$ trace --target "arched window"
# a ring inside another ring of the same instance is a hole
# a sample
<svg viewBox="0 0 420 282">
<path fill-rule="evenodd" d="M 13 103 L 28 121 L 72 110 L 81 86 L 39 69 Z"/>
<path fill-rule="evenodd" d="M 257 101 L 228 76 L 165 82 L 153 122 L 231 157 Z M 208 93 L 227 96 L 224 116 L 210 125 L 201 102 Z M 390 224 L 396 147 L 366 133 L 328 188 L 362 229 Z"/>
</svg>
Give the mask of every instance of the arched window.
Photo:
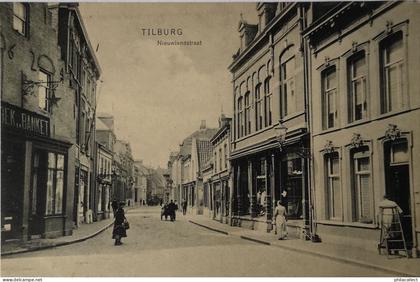
<svg viewBox="0 0 420 282">
<path fill-rule="evenodd" d="M 262 129 L 263 119 L 263 106 L 262 102 L 263 98 L 261 94 L 261 83 L 258 83 L 255 88 L 255 119 L 256 131 Z"/>
<path fill-rule="evenodd" d="M 264 82 L 264 92 L 265 112 L 265 126 L 269 126 L 272 125 L 272 92 L 270 86 L 270 81 L 271 77 L 267 77 L 265 81 Z"/>
<path fill-rule="evenodd" d="M 296 102 L 295 83 L 294 79 L 295 73 L 295 58 L 290 56 L 290 51 L 286 51 L 282 56 L 280 60 L 280 91 L 281 113 L 281 118 L 296 112 Z"/>
<path fill-rule="evenodd" d="M 246 94 L 245 92 L 245 135 L 251 133 L 251 126 L 250 111 L 251 107 L 250 100 L 250 94 L 249 90 Z"/>
<path fill-rule="evenodd" d="M 238 111 L 238 136 L 239 138 L 243 136 L 244 134 L 244 128 L 243 111 L 243 97 L 239 97 L 238 102 L 238 107 L 237 105 Z"/>
</svg>

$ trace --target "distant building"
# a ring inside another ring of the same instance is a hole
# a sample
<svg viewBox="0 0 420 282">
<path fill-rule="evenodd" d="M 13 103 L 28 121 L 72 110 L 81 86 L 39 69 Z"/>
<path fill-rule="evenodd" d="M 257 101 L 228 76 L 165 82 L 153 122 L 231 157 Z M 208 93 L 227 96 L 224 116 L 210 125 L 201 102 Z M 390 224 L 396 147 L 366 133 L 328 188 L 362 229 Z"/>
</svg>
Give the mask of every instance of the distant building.
<svg viewBox="0 0 420 282">
<path fill-rule="evenodd" d="M 143 165 L 143 161 L 141 160 L 135 160 L 134 163 L 134 175 L 133 173 L 134 181 L 134 194 L 135 192 L 134 201 L 136 205 L 138 205 L 143 206 L 141 205 L 146 205 L 147 197 L 147 180 L 149 176 L 149 170 Z"/>
<path fill-rule="evenodd" d="M 114 145 L 114 160 L 115 174 L 113 186 L 113 191 L 112 196 L 119 201 L 125 201 L 127 205 L 131 205 L 134 201 L 134 192 L 133 187 L 134 183 L 133 172 L 133 167 L 134 161 L 132 155 L 131 146 L 127 141 L 121 140 L 116 140 L 116 143 Z"/>
<path fill-rule="evenodd" d="M 231 168 L 229 160 L 230 156 L 230 144 L 231 130 L 230 132 L 231 119 L 222 114 L 219 120 L 219 128 L 215 135 L 210 140 L 212 147 L 213 162 L 212 169 L 211 183 L 207 192 L 206 198 L 211 200 L 213 204 L 213 218 L 224 223 L 230 223 L 232 204 L 235 202 L 233 196 L 231 172 Z"/>
</svg>

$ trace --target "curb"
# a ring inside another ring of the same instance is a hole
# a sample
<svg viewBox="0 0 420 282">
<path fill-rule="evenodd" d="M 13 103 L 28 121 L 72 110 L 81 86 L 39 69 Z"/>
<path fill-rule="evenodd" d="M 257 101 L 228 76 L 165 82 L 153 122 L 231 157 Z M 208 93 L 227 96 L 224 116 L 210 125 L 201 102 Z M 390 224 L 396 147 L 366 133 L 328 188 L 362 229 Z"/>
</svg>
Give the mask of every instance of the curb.
<svg viewBox="0 0 420 282">
<path fill-rule="evenodd" d="M 216 232 L 221 233 L 225 235 L 229 235 L 229 233 L 225 231 L 224 231 L 214 228 L 201 224 L 198 223 L 191 220 L 188 220 L 188 222 L 210 230 Z"/>
<path fill-rule="evenodd" d="M 94 237 L 105 231 L 107 229 L 113 225 L 113 222 L 111 222 L 94 233 L 93 233 L 84 237 L 80 238 L 70 241 L 64 242 L 52 243 L 48 245 L 36 247 L 29 248 L 25 249 L 17 250 L 1 253 L 1 257 L 31 252 L 37 251 L 54 248 L 57 247 L 64 246 L 68 245 L 85 241 Z"/>
<path fill-rule="evenodd" d="M 400 276 L 417 277 L 418 274 L 402 272 L 367 262 L 361 262 L 353 259 L 347 258 L 326 254 L 321 253 L 319 252 L 306 250 L 288 246 L 273 244 L 270 242 L 242 235 L 237 235 L 198 223 L 188 219 L 189 222 L 202 227 L 213 231 L 240 238 L 246 240 L 262 244 L 285 249 L 291 251 L 295 251 L 302 252 L 307 254 L 321 257 L 336 261 L 347 263 L 367 268 L 371 268 L 377 270 L 383 271 L 392 274 L 396 276 Z"/>
</svg>

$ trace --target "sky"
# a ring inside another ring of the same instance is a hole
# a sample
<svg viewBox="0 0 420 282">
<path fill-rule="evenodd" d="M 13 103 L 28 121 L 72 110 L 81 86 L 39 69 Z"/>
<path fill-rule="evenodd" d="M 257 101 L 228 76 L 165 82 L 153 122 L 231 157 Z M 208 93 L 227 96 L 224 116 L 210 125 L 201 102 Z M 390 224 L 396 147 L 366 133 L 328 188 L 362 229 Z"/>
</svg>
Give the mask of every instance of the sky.
<svg viewBox="0 0 420 282">
<path fill-rule="evenodd" d="M 241 12 L 248 23 L 256 23 L 257 19 L 256 3 L 81 3 L 79 8 L 91 42 L 94 49 L 99 45 L 96 55 L 102 70 L 101 82 L 97 90 L 97 112 L 112 114 L 115 120 L 115 132 L 118 139 L 122 139 L 130 142 L 134 159 L 142 159 L 146 165 L 166 167 L 170 151 L 177 151 L 182 140 L 200 127 L 201 120 L 206 120 L 207 127 L 218 127 L 218 118 L 222 112 L 232 117 L 232 92 L 231 75 L 227 68 L 232 61 L 232 55 L 239 49 L 240 41 L 238 29 Z M 182 35 L 170 36 L 148 36 L 143 34 L 143 29 L 154 29 L 156 33 L 158 29 L 182 29 Z M 157 46 L 157 40 L 168 41 L 201 40 L 201 46 Z"/>
</svg>

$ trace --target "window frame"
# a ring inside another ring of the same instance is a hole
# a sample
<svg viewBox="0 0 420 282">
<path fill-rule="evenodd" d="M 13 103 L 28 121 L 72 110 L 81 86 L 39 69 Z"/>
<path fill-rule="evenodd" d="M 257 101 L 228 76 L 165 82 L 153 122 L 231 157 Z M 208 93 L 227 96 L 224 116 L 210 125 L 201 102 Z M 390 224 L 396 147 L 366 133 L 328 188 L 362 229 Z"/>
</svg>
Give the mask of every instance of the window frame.
<svg viewBox="0 0 420 282">
<path fill-rule="evenodd" d="M 255 123 L 256 131 L 258 131 L 262 129 L 263 127 L 263 97 L 261 94 L 261 82 L 258 82 L 256 86 L 255 87 Z"/>
<path fill-rule="evenodd" d="M 29 3 L 15 2 L 13 2 L 13 9 L 12 7 L 13 12 L 12 29 L 22 36 L 29 38 L 30 16 L 30 8 Z M 16 13 L 17 5 L 21 5 L 23 8 L 25 14 L 23 19 Z M 16 29 L 15 26 L 15 22 L 16 20 L 20 21 L 21 25 L 22 24 L 23 29 L 22 33 L 21 31 Z"/>
<path fill-rule="evenodd" d="M 48 112 L 49 114 L 51 111 L 50 99 L 51 97 L 51 88 L 52 74 L 49 72 L 41 68 L 39 68 L 38 75 L 39 82 L 38 87 L 38 107 L 44 111 Z M 40 106 L 40 92 L 41 88 L 45 88 L 45 99 L 44 97 L 45 103 L 45 107 Z M 40 79 L 40 73 L 44 74 L 47 79 L 47 81 L 46 82 Z"/>
<path fill-rule="evenodd" d="M 382 115 L 397 112 L 405 109 L 409 107 L 408 98 L 406 92 L 407 83 L 406 70 L 407 60 L 405 35 L 406 33 L 401 28 L 380 39 L 378 43 L 379 66 L 380 99 L 380 114 Z M 396 66 L 399 71 L 398 73 L 400 86 L 398 84 L 399 92 L 394 97 L 398 97 L 398 101 L 394 102 L 388 102 L 393 97 L 389 90 L 387 86 L 388 82 L 387 78 L 389 75 L 386 71 Z M 401 41 L 401 52 L 402 58 L 392 62 L 386 62 L 386 50 L 398 41 Z"/>
<path fill-rule="evenodd" d="M 351 172 L 352 178 L 351 189 L 351 204 L 353 208 L 352 211 L 352 222 L 357 222 L 363 224 L 373 224 L 375 220 L 374 193 L 372 182 L 372 158 L 370 148 L 367 144 L 359 148 L 352 148 L 350 151 Z M 368 175 L 369 177 L 368 182 L 369 188 L 368 186 L 369 191 L 368 191 L 370 199 L 369 208 L 371 217 L 369 221 L 363 220 L 363 216 L 362 212 L 363 208 L 362 206 L 361 185 L 360 186 L 361 177 Z M 368 170 L 359 170 L 359 163 L 361 159 L 365 159 L 368 158 Z"/>
<path fill-rule="evenodd" d="M 338 92 L 339 78 L 338 69 L 337 65 L 333 64 L 334 65 L 330 65 L 321 71 L 321 103 L 322 111 L 321 109 L 322 119 L 322 129 L 327 130 L 332 129 L 338 127 L 339 120 L 338 109 Z M 330 100 L 325 98 L 333 96 L 333 103 L 335 110 L 333 114 L 333 125 L 329 127 L 329 116 L 330 112 L 328 108 Z M 327 78 L 331 73 L 335 73 L 335 86 L 326 88 Z"/>
<path fill-rule="evenodd" d="M 52 211 L 51 214 L 48 209 L 49 202 L 50 200 L 48 196 L 48 188 L 47 186 L 45 201 L 45 216 L 57 216 L 65 214 L 65 204 L 66 180 L 66 168 L 67 156 L 60 152 L 45 151 L 47 154 L 48 165 L 47 166 L 47 182 L 48 180 L 48 175 L 51 170 L 53 176 L 52 181 L 53 179 L 52 188 L 52 197 L 51 201 Z M 57 211 L 57 181 L 58 180 L 57 176 L 59 171 L 62 172 L 63 177 L 62 188 L 61 211 L 59 214 Z M 50 167 L 49 161 L 49 157 L 50 153 L 54 155 L 55 161 L 54 167 Z M 59 155 L 63 157 L 63 167 L 58 169 L 58 157 Z"/>
<path fill-rule="evenodd" d="M 326 193 L 325 201 L 327 219 L 333 221 L 338 221 L 343 222 L 343 216 L 344 212 L 343 207 L 343 189 L 341 181 L 341 161 L 340 154 L 335 151 L 333 152 L 324 154 L 325 183 Z M 337 216 L 334 213 L 335 205 L 333 189 L 333 179 L 338 179 L 339 188 L 340 196 L 340 200 L 339 204 L 341 209 L 341 214 Z M 332 174 L 331 171 L 332 160 L 336 159 L 338 161 L 337 172 L 336 174 Z"/>
<path fill-rule="evenodd" d="M 369 89 L 368 78 L 369 72 L 368 55 L 365 49 L 356 52 L 347 58 L 347 99 L 348 121 L 349 124 L 356 122 L 363 121 L 369 117 L 369 96 L 368 98 Z M 362 101 L 363 99 L 361 117 L 362 118 L 356 119 L 356 106 L 355 84 L 361 80 L 362 86 Z M 358 76 L 354 76 L 355 62 L 363 58 L 364 62 L 365 70 L 364 74 Z"/>
<path fill-rule="evenodd" d="M 245 127 L 245 135 L 250 134 L 251 132 L 251 110 L 250 95 L 250 91 L 247 91 L 244 96 L 244 103 L 245 113 L 244 117 Z"/>
<path fill-rule="evenodd" d="M 271 76 L 268 76 L 264 81 L 264 102 L 265 116 L 264 120 L 265 124 L 265 127 L 273 125 L 272 124 L 272 114 L 273 110 L 272 108 L 273 98 L 273 94 L 271 90 L 270 84 Z"/>
<path fill-rule="evenodd" d="M 280 58 L 280 65 L 279 69 L 280 81 L 280 116 L 283 118 L 292 115 L 297 112 L 296 97 L 295 81 L 296 65 L 295 56 L 291 55 L 287 56 L 287 54 L 283 54 Z M 289 97 L 291 94 L 294 98 L 294 110 L 292 111 L 290 107 L 291 103 L 289 101 Z M 291 71 L 287 69 L 287 65 L 293 61 L 293 67 Z M 291 84 L 294 87 L 290 87 Z"/>
</svg>

